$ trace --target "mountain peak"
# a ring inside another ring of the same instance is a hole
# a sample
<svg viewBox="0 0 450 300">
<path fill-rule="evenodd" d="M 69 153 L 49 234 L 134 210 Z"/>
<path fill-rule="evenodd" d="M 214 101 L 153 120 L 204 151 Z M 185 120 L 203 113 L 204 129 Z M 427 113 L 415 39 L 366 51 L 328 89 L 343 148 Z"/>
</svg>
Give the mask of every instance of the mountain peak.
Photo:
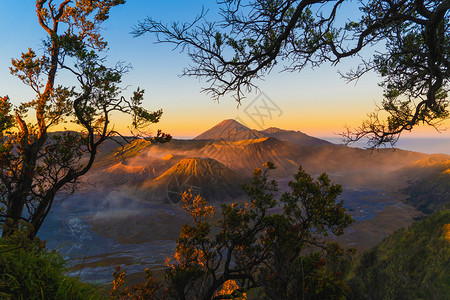
<svg viewBox="0 0 450 300">
<path fill-rule="evenodd" d="M 226 119 L 216 125 L 217 126 L 236 126 L 243 127 L 247 129 L 248 129 L 248 128 L 240 123 L 234 119 Z"/>
<path fill-rule="evenodd" d="M 318 146 L 333 145 L 330 142 L 316 138 L 310 136 L 300 131 L 286 130 L 274 127 L 271 127 L 261 131 L 259 131 L 263 134 L 269 137 L 273 137 L 278 139 L 282 141 L 285 141 L 298 144 L 305 146 Z"/>
<path fill-rule="evenodd" d="M 226 140 L 233 136 L 250 131 L 250 129 L 233 119 L 228 119 L 221 122 L 193 139 L 198 140 Z"/>
<path fill-rule="evenodd" d="M 261 130 L 261 132 L 266 133 L 270 133 L 268 134 L 272 133 L 285 132 L 289 132 L 289 130 L 285 130 L 275 127 L 270 127 L 264 130 Z"/>
<path fill-rule="evenodd" d="M 236 141 L 267 138 L 268 137 L 272 137 L 282 141 L 286 141 L 306 146 L 317 146 L 332 145 L 330 142 L 309 136 L 299 131 L 285 130 L 274 127 L 270 127 L 264 130 L 259 131 L 250 129 L 233 119 L 228 119 L 221 122 L 193 139 L 196 140 L 207 140 Z"/>
</svg>

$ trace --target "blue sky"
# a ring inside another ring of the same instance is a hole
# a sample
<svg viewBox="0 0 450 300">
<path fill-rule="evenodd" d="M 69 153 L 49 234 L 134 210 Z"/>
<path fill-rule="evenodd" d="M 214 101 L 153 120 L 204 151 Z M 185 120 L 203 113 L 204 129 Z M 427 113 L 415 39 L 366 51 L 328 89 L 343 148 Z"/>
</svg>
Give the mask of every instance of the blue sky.
<svg viewBox="0 0 450 300">
<path fill-rule="evenodd" d="M 316 70 L 306 69 L 300 73 L 279 73 L 280 67 L 262 81 L 257 82 L 268 102 L 275 104 L 278 110 L 269 118 L 264 118 L 264 124 L 252 119 L 250 112 L 258 101 L 259 94 L 254 93 L 248 94 L 241 107 L 237 110 L 237 103 L 229 96 L 225 97 L 218 103 L 200 92 L 205 83 L 193 78 L 179 77 L 183 68 L 189 64 L 187 54 L 173 51 L 170 45 L 154 44 L 154 37 L 147 35 L 134 39 L 130 33 L 133 26 L 148 16 L 168 23 L 174 21 L 190 21 L 200 12 L 203 6 L 210 9 L 210 18 L 214 17 L 218 9 L 214 1 L 145 1 L 129 0 L 126 4 L 113 10 L 108 21 L 104 25 L 103 35 L 109 44 L 108 61 L 113 62 L 121 60 L 132 64 L 133 70 L 125 76 L 123 81 L 130 91 L 138 87 L 146 89 L 145 106 L 150 109 L 164 109 L 163 121 L 157 127 L 177 137 L 191 137 L 199 134 L 224 119 L 237 118 L 249 127 L 257 129 L 274 126 L 286 129 L 299 130 L 308 134 L 322 137 L 331 136 L 344 130 L 344 125 L 358 126 L 381 100 L 382 90 L 377 84 L 379 80 L 375 74 L 369 74 L 361 79 L 356 86 L 352 83 L 348 84 L 337 75 L 337 70 L 347 71 L 358 64 L 356 60 L 348 60 L 336 68 L 326 65 Z M 2 1 L 0 3 L 0 11 L 2 46 L 0 50 L 0 94 L 9 96 L 15 104 L 33 97 L 33 93 L 16 78 L 9 74 L 10 58 L 17 58 L 30 47 L 39 52 L 41 39 L 46 36 L 39 26 L 35 13 L 34 1 L 30 0 Z M 426 128 L 419 128 L 407 137 L 433 137 L 450 139 L 450 131 L 440 134 Z M 118 128 L 126 132 L 126 126 L 118 122 Z M 444 127 L 450 126 L 448 121 Z"/>
</svg>

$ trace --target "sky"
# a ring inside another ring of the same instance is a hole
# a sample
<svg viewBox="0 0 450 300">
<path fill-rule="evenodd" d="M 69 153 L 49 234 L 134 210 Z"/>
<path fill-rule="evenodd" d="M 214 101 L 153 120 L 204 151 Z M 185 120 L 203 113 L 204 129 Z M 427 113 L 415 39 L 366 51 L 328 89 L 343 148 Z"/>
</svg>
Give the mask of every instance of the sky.
<svg viewBox="0 0 450 300">
<path fill-rule="evenodd" d="M 306 69 L 299 73 L 280 72 L 281 68 L 277 68 L 262 80 L 255 82 L 261 91 L 248 94 L 240 107 L 230 95 L 223 97 L 219 103 L 212 100 L 210 96 L 201 93 L 201 88 L 207 84 L 192 77 L 180 77 L 182 70 L 191 63 L 186 53 L 182 53 L 178 50 L 173 51 L 173 46 L 165 44 L 155 44 L 155 38 L 148 34 L 135 39 L 130 33 L 134 25 L 148 16 L 165 23 L 191 21 L 204 7 L 210 10 L 208 15 L 212 18 L 216 15 L 217 7 L 214 1 L 188 1 L 184 0 L 152 1 L 128 0 L 126 4 L 112 10 L 108 21 L 103 24 L 103 35 L 108 44 L 109 50 L 107 54 L 109 62 L 124 61 L 133 65 L 133 70 L 122 79 L 129 93 L 138 87 L 146 89 L 144 107 L 152 110 L 163 109 L 164 113 L 161 122 L 153 127 L 155 131 L 159 128 L 178 138 L 190 138 L 199 134 L 225 119 L 235 119 L 252 129 L 264 129 L 270 127 L 301 131 L 315 137 L 334 137 L 345 130 L 345 125 L 352 127 L 358 126 L 382 99 L 382 89 L 377 85 L 380 80 L 376 74 L 368 74 L 359 80 L 357 84 L 345 82 L 338 73 L 338 69 L 345 72 L 357 66 L 358 60 L 348 60 L 336 67 L 325 65 L 316 69 Z M 9 73 L 11 58 L 17 58 L 30 47 L 39 52 L 41 48 L 41 40 L 46 35 L 38 24 L 33 0 L 20 0 L 12 1 L 0 0 L 0 36 L 2 40 L 0 51 L 0 94 L 9 96 L 14 104 L 33 98 L 32 91 Z M 439 133 L 431 128 L 420 127 L 414 130 L 412 134 L 404 134 L 408 138 L 436 138 L 450 140 L 450 130 Z M 123 117 L 117 117 L 113 120 L 118 131 L 127 132 L 127 125 Z M 450 127 L 450 122 L 446 122 L 442 128 Z"/>
</svg>

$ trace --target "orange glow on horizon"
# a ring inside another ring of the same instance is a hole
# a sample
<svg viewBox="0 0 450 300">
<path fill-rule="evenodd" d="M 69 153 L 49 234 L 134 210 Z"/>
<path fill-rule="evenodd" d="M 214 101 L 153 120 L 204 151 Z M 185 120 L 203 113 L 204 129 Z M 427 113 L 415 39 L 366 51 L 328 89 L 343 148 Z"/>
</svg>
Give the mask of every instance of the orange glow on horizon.
<svg viewBox="0 0 450 300">
<path fill-rule="evenodd" d="M 251 129 L 262 130 L 271 127 L 276 127 L 285 130 L 289 130 L 300 131 L 311 136 L 318 137 L 336 137 L 341 133 L 345 131 L 345 125 L 355 128 L 359 125 L 362 120 L 355 120 L 348 122 L 335 118 L 324 118 L 324 120 L 312 117 L 302 119 L 288 118 L 288 117 L 270 120 L 265 122 L 264 125 L 254 122 L 250 119 L 239 116 L 235 117 L 222 117 L 218 113 L 206 116 L 202 119 L 198 116 L 172 116 L 168 114 L 164 114 L 160 122 L 149 126 L 149 133 L 154 134 L 160 129 L 176 138 L 192 138 L 211 128 L 226 119 L 234 119 Z M 411 131 L 402 133 L 402 137 L 413 138 L 450 138 L 450 131 L 445 131 L 446 126 L 443 124 L 441 133 L 429 126 L 418 126 Z M 119 117 L 117 116 L 112 118 L 111 123 L 114 129 L 124 135 L 131 135 L 129 117 Z M 72 123 L 66 123 L 53 127 L 51 131 L 74 130 L 79 130 L 79 126 Z"/>
</svg>

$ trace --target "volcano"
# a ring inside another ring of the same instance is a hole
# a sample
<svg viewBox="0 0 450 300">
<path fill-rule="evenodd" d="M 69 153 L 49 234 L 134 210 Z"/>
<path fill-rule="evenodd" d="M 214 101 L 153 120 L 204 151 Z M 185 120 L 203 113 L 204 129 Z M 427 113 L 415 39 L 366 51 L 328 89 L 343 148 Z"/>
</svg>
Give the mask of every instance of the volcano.
<svg viewBox="0 0 450 300">
<path fill-rule="evenodd" d="M 329 146 L 334 144 L 327 141 L 313 137 L 299 131 L 285 130 L 273 127 L 260 131 L 251 129 L 232 119 L 228 119 L 221 122 L 193 139 L 198 140 L 209 140 L 232 141 L 237 141 L 253 139 L 259 139 L 272 137 L 280 140 L 305 146 Z"/>
<path fill-rule="evenodd" d="M 248 139 L 257 139 L 266 137 L 265 135 L 256 130 L 252 130 L 233 119 L 229 119 L 221 122 L 193 139 L 198 140 L 217 140 L 236 141 Z"/>
<path fill-rule="evenodd" d="M 143 190 L 156 191 L 149 196 L 158 200 L 167 201 L 177 205 L 180 202 L 182 193 L 190 190 L 194 194 L 200 195 L 210 202 L 221 202 L 233 199 L 244 194 L 241 185 L 243 178 L 215 159 L 209 158 L 188 158 L 180 161 L 156 179 L 145 182 L 142 186 Z"/>
</svg>

